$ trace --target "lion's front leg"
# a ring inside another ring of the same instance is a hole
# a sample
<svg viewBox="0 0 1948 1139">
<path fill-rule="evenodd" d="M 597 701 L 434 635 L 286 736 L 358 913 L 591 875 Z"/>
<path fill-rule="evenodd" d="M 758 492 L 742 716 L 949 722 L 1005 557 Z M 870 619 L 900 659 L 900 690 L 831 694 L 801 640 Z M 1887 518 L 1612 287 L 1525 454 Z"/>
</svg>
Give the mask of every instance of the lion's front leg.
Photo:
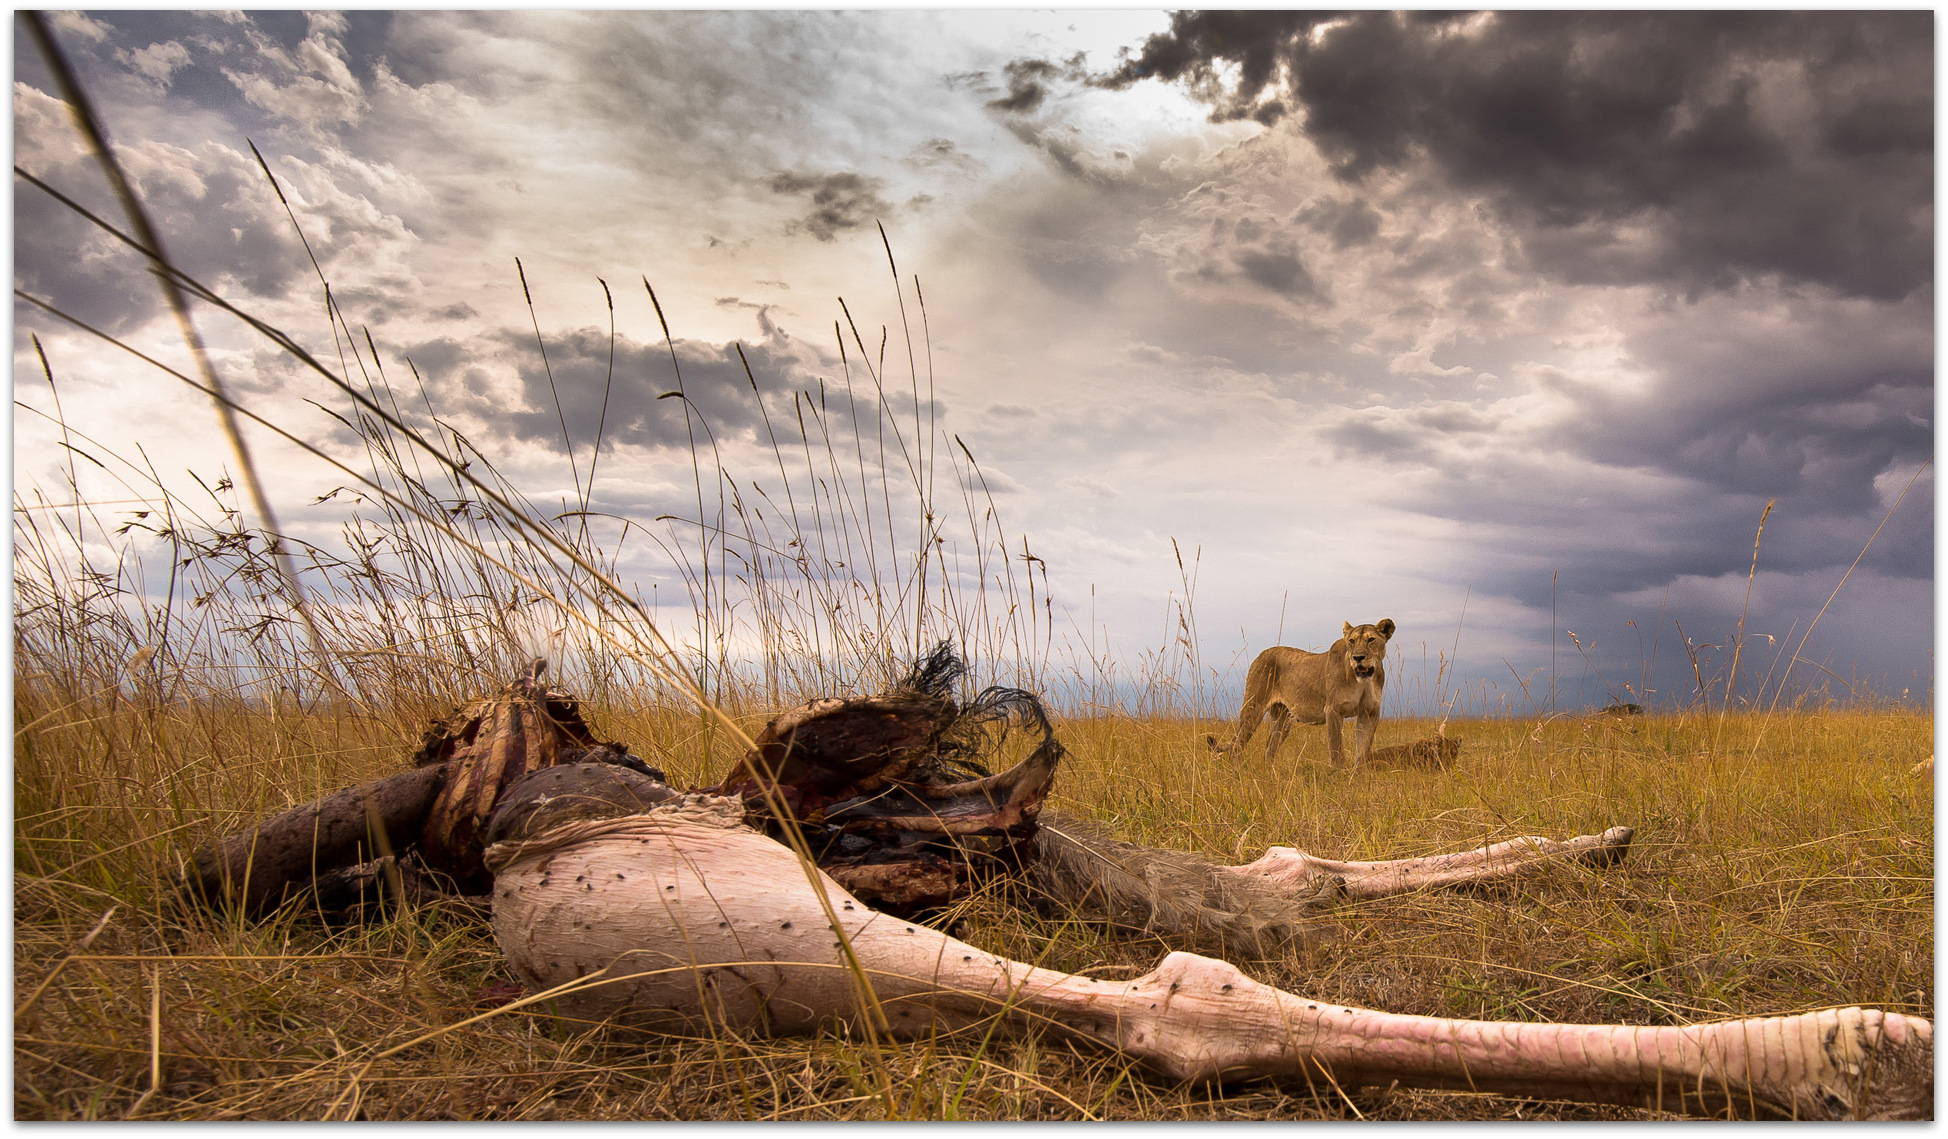
<svg viewBox="0 0 1948 1139">
<path fill-rule="evenodd" d="M 1378 710 L 1359 712 L 1356 723 L 1355 767 L 1363 766 L 1369 760 L 1377 732 Z"/>
<path fill-rule="evenodd" d="M 1345 766 L 1345 753 L 1342 718 L 1334 709 L 1328 707 L 1325 722 L 1329 751 L 1329 762 L 1332 769 L 1337 770 Z"/>
</svg>

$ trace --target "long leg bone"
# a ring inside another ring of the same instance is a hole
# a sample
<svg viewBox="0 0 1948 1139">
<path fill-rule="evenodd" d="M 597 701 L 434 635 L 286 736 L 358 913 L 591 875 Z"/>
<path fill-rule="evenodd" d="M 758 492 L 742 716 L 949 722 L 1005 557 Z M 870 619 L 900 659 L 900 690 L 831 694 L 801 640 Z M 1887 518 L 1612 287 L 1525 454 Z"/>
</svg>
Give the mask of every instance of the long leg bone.
<svg viewBox="0 0 1948 1139">
<path fill-rule="evenodd" d="M 1932 1111 L 1932 1025 L 1924 1019 L 1860 1009 L 1672 1028 L 1474 1022 L 1391 1014 L 1327 1004 L 1257 984 L 1225 962 L 1173 952 L 1150 974 L 1129 982 L 1098 982 L 997 958 L 927 927 L 872 911 L 822 875 L 819 882 L 894 1034 L 909 1037 L 972 1024 L 998 1013 L 1108 1044 L 1166 1076 L 1189 1079 L 1277 1077 L 1350 1086 L 1384 1082 L 1646 1105 L 1672 1111 L 1813 1117 L 1923 1117 Z M 557 1000 L 565 1017 L 654 1027 L 714 1023 L 732 1029 L 801 1032 L 867 1015 L 824 909 L 791 851 L 739 824 L 745 809 L 738 800 L 693 796 L 637 816 L 572 822 L 526 841 L 506 841 L 489 848 L 486 861 L 495 874 L 493 931 L 517 974 L 536 992 L 584 979 Z"/>
<path fill-rule="evenodd" d="M 1188 852 L 1146 847 L 1116 839 L 1091 822 L 1062 818 L 1047 819 L 1036 836 L 1036 855 L 1025 876 L 1035 895 L 1060 911 L 1223 951 L 1266 955 L 1303 936 L 1320 909 L 1341 897 L 1369 898 L 1423 888 L 1521 877 L 1565 856 L 1596 865 L 1612 864 L 1625 856 L 1634 831 L 1626 826 L 1563 841 L 1537 837 L 1517 839 L 1462 853 L 1384 862 L 1343 862 L 1316 857 L 1287 847 L 1274 847 L 1255 862 L 1240 866 L 1221 865 Z"/>
<path fill-rule="evenodd" d="M 1610 865 L 1624 858 L 1634 835 L 1633 827 L 1614 827 L 1598 835 L 1585 835 L 1562 841 L 1532 835 L 1505 841 L 1466 852 L 1389 861 L 1340 861 L 1321 858 L 1289 847 L 1274 846 L 1252 863 L 1227 869 L 1231 872 L 1307 889 L 1328 875 L 1343 878 L 1345 894 L 1357 898 L 1377 897 L 1431 887 L 1511 878 L 1537 869 L 1551 861 L 1571 856 L 1592 865 Z"/>
</svg>

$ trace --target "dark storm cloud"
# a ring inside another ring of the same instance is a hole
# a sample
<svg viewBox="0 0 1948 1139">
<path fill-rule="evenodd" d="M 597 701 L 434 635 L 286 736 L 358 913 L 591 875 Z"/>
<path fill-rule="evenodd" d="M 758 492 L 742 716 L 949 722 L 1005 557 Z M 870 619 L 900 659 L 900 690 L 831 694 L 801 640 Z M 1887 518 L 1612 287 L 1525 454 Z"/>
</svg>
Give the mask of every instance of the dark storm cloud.
<svg viewBox="0 0 1948 1139">
<path fill-rule="evenodd" d="M 1083 142 L 1076 127 L 1044 112 L 1059 83 L 1074 87 L 1089 82 L 1084 53 L 1078 53 L 1059 63 L 1037 58 L 1022 58 L 1007 63 L 1002 70 L 1007 82 L 1007 94 L 984 103 L 1008 131 L 1025 144 L 1046 154 L 1062 172 L 1093 183 L 1113 180 L 1115 174 L 1085 160 Z M 948 77 L 950 87 L 965 85 L 990 91 L 994 89 L 986 72 L 973 72 Z M 1117 152 L 1116 159 L 1127 158 L 1125 153 Z"/>
<path fill-rule="evenodd" d="M 1049 95 L 1049 81 L 1059 78 L 1078 81 L 1086 77 L 1082 67 L 1083 55 L 1077 54 L 1061 65 L 1040 59 L 1018 59 L 1004 66 L 1008 87 L 1008 94 L 985 104 L 991 109 L 1006 114 L 1026 114 L 1040 109 Z"/>
<path fill-rule="evenodd" d="M 304 254 L 261 171 L 249 156 L 212 142 L 193 154 L 159 143 L 120 147 L 120 155 L 172 259 L 188 273 L 221 294 L 275 298 L 298 282 Z M 17 182 L 14 215 L 15 276 L 19 286 L 110 332 L 122 332 L 161 313 L 161 298 L 139 255 L 34 186 Z M 99 167 L 69 146 L 65 107 L 37 91 L 15 93 L 16 159 L 22 167 L 119 227 L 123 216 L 105 192 Z"/>
<path fill-rule="evenodd" d="M 1318 287 L 1297 254 L 1296 247 L 1288 241 L 1273 240 L 1264 249 L 1243 249 L 1234 254 L 1234 259 L 1247 278 L 1261 287 L 1289 297 L 1310 297 L 1318 295 Z"/>
<path fill-rule="evenodd" d="M 1932 449 L 1932 385 L 1930 375 L 1891 375 L 1860 391 L 1786 396 L 1735 412 L 1714 413 L 1709 407 L 1645 408 L 1586 392 L 1578 399 L 1585 416 L 1565 433 L 1565 441 L 1579 444 L 1584 453 L 1602 460 L 1647 461 L 1734 495 L 1779 496 L 1821 513 L 1856 513 L 1872 509 L 1875 477 L 1898 466 L 1912 468 Z"/>
<path fill-rule="evenodd" d="M 1367 244 L 1378 235 L 1382 216 L 1364 200 L 1356 198 L 1349 201 L 1323 201 L 1311 204 L 1300 210 L 1294 220 L 1326 235 L 1336 251 Z"/>
<path fill-rule="evenodd" d="M 964 176 L 978 172 L 982 166 L 979 160 L 963 151 L 952 140 L 937 137 L 929 139 L 917 146 L 902 160 L 904 164 L 917 169 L 945 169 Z"/>
<path fill-rule="evenodd" d="M 1046 98 L 1045 80 L 1059 74 L 1059 68 L 1044 60 L 1025 59 L 1010 62 L 1005 69 L 1009 87 L 1009 94 L 985 104 L 991 109 L 1012 114 L 1031 112 L 1040 108 Z"/>
<path fill-rule="evenodd" d="M 812 211 L 794 224 L 808 230 L 821 241 L 832 243 L 840 232 L 860 227 L 891 211 L 893 207 L 879 195 L 886 185 L 883 179 L 850 172 L 841 172 L 821 175 L 781 173 L 771 179 L 770 188 L 776 193 L 788 195 L 808 195 Z"/>
<path fill-rule="evenodd" d="M 1348 182 L 1426 159 L 1460 192 L 1485 195 L 1536 266 L 1566 280 L 1595 283 L 1657 282 L 1696 292 L 1769 276 L 1821 284 L 1850 295 L 1896 299 L 1932 282 L 1933 14 L 1917 11 L 1870 13 L 1497 13 L 1491 16 L 1186 11 L 1102 83 L 1122 87 L 1147 77 L 1182 81 L 1216 105 L 1215 118 L 1295 119 Z M 1218 77 L 1224 64 L 1237 68 L 1228 88 Z"/>
<path fill-rule="evenodd" d="M 600 428 L 605 449 L 617 446 L 687 449 L 691 441 L 681 398 L 658 398 L 679 388 L 666 345 L 615 337 L 613 370 L 608 332 L 592 327 L 546 335 L 546 366 L 531 331 L 509 329 L 461 340 L 441 337 L 403 349 L 427 382 L 436 411 L 442 415 L 463 414 L 519 439 L 560 448 L 564 419 L 577 454 L 587 454 Z M 773 431 L 782 445 L 799 441 L 793 390 L 818 390 L 819 380 L 784 343 L 743 343 L 743 358 L 751 365 L 748 377 L 736 343 L 716 344 L 681 339 L 674 345 L 686 399 L 721 445 L 753 439 L 767 444 Z M 772 423 L 768 430 L 751 384 L 754 376 Z M 518 390 L 518 401 L 505 398 L 510 378 Z M 708 435 L 698 426 L 697 445 L 708 447 Z"/>
<path fill-rule="evenodd" d="M 1329 294 L 1303 259 L 1298 244 L 1280 223 L 1263 215 L 1246 212 L 1235 219 L 1221 216 L 1213 219 L 1204 247 L 1198 255 L 1193 272 L 1197 277 L 1210 282 L 1241 280 L 1255 289 L 1270 292 L 1290 301 L 1313 302 L 1326 300 Z M 1186 199 L 1201 197 L 1208 188 L 1198 187 Z"/>
<path fill-rule="evenodd" d="M 1764 568 L 1788 573 L 1839 572 L 1860 552 L 1896 495 L 1933 452 L 1932 381 L 1927 332 L 1873 311 L 1838 318 L 1797 312 L 1765 320 L 1707 312 L 1706 328 L 1651 325 L 1627 341 L 1636 363 L 1656 370 L 1650 382 L 1627 387 L 1582 382 L 1550 369 L 1536 376 L 1537 388 L 1559 402 L 1546 416 L 1504 406 L 1482 410 L 1451 400 L 1414 407 L 1349 409 L 1320 431 L 1340 461 L 1384 459 L 1396 476 L 1395 503 L 1421 513 L 1507 534 L 1461 569 L 1472 583 L 1537 605 L 1545 602 L 1548 584 L 1532 563 L 1541 557 L 1574 576 L 1579 590 L 1608 595 L 1664 586 L 1683 575 L 1711 578 L 1748 572 L 1751 534 L 1766 500 L 1777 499 L 1765 538 Z M 1892 578 L 1927 581 L 1933 577 L 1932 481 L 1923 478 L 1863 563 Z"/>
<path fill-rule="evenodd" d="M 1421 478 L 1399 469 L 1388 476 L 1407 508 L 1442 518 L 1467 539 L 1449 543 L 1422 568 L 1427 579 L 1515 601 L 1543 620 L 1538 637 L 1546 637 L 1548 616 L 1558 613 L 1561 627 L 1581 632 L 1600 668 L 1638 665 L 1629 619 L 1648 632 L 1676 617 L 1697 640 L 1726 643 L 1744 608 L 1744 588 L 1765 498 L 1728 496 L 1667 483 L 1648 495 L 1632 473 L 1564 466 L 1545 453 L 1527 454 L 1503 447 L 1445 467 L 1436 478 Z M 1853 515 L 1813 515 L 1782 499 L 1767 518 L 1759 558 L 1759 585 L 1747 613 L 1749 630 L 1779 636 L 1802 632 L 1881 521 L 1886 505 Z M 1924 477 L 1879 536 L 1849 586 L 1859 599 L 1878 605 L 1859 590 L 1928 594 L 1931 488 Z M 1381 428 L 1405 464 L 1428 459 L 1426 448 L 1399 447 L 1400 435 Z M 1811 647 L 1819 656 L 1841 627 L 1831 623 Z M 1931 609 L 1908 614 L 1922 631 L 1932 627 Z M 1916 651 L 1899 670 L 1926 663 Z M 1571 641 L 1559 644 L 1565 659 L 1575 659 Z M 1888 505 L 1906 482 L 1905 476 L 1887 495 Z"/>
<path fill-rule="evenodd" d="M 1857 311 L 1790 310 L 1767 320 L 1727 313 L 1683 327 L 1650 326 L 1629 339 L 1633 357 L 1662 374 L 1662 382 L 1634 395 L 1576 383 L 1560 387 L 1572 407 L 1559 424 L 1557 440 L 1602 463 L 1661 470 L 1746 501 L 1778 498 L 1786 534 L 1802 524 L 1843 523 L 1830 543 L 1808 542 L 1784 568 L 1845 563 L 1859 550 L 1866 526 L 1879 519 L 1890 482 L 1904 482 L 1933 452 L 1934 383 L 1931 330 L 1911 312 L 1879 307 Z M 1932 511 L 1911 513 L 1901 528 L 1907 540 L 1877 546 L 1871 562 L 1892 575 L 1931 578 Z"/>
</svg>

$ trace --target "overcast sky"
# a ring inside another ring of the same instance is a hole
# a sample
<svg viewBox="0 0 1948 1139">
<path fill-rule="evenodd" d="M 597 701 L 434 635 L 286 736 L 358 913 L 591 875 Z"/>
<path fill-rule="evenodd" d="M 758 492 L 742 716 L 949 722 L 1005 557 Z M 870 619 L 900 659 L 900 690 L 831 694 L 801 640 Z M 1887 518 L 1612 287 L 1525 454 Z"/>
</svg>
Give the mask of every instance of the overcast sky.
<svg viewBox="0 0 1948 1139">
<path fill-rule="evenodd" d="M 315 273 L 245 145 L 253 139 L 284 186 L 339 302 L 391 360 L 412 358 L 437 405 L 540 502 L 571 494 L 560 419 L 587 455 L 608 367 L 608 281 L 620 340 L 596 507 L 640 518 L 684 510 L 691 464 L 656 318 L 640 279 L 656 287 L 698 403 L 740 464 L 770 460 L 735 345 L 780 393 L 838 377 L 839 296 L 871 341 L 889 324 L 901 383 L 900 313 L 876 222 L 924 290 L 938 422 L 979 456 L 1007 522 L 1045 559 L 1056 605 L 1130 661 L 1166 645 L 1183 588 L 1171 540 L 1196 567 L 1195 614 L 1203 662 L 1236 682 L 1252 654 L 1276 642 L 1324 649 L 1345 621 L 1397 620 L 1395 688 L 1458 641 L 1460 676 L 1490 698 L 1555 661 L 1596 700 L 1633 684 L 1658 637 L 1654 703 L 1683 702 L 1691 684 L 1672 620 L 1699 642 L 1726 644 L 1744 606 L 1756 525 L 1773 498 L 1745 628 L 1790 651 L 1933 448 L 1933 14 L 1452 14 L 872 12 L 868 13 L 94 13 L 55 21 L 174 253 L 198 276 L 329 355 Z M 1889 520 L 1806 645 L 1811 660 L 1884 696 L 1933 691 L 1933 468 Z M 27 333 L 42 335 L 71 421 L 109 443 L 140 440 L 165 470 L 225 461 L 208 406 L 17 303 L 16 398 L 49 406 Z M 146 275 L 32 188 L 15 183 L 15 284 L 167 352 L 175 333 Z M 112 215 L 29 43 L 15 36 L 15 162 Z M 230 330 L 211 328 L 221 368 L 256 408 L 329 442 L 324 388 Z M 291 462 L 275 480 L 286 529 L 323 541 L 337 517 L 307 501 L 338 480 Z M 16 485 L 60 486 L 61 458 L 44 423 L 16 414 Z M 523 263 L 565 406 L 547 400 L 514 258 Z"/>
</svg>

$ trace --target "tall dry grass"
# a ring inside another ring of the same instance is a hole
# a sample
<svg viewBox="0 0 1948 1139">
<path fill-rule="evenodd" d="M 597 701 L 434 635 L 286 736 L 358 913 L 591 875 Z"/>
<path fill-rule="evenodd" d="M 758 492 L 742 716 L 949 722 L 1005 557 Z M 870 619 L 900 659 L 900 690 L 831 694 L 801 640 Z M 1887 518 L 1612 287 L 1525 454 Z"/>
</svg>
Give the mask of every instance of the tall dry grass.
<svg viewBox="0 0 1948 1139">
<path fill-rule="evenodd" d="M 1220 707 L 1216 674 L 1199 653 L 1194 601 L 1201 551 L 1179 551 L 1173 633 L 1128 663 L 1096 643 L 1059 645 L 1044 566 L 1001 516 L 974 453 L 935 418 L 919 280 L 901 278 L 886 244 L 901 319 L 871 335 L 843 308 L 833 325 L 842 368 L 817 390 L 783 391 L 748 371 L 770 444 L 753 470 L 726 458 L 676 370 L 674 395 L 690 437 L 691 493 L 654 522 L 606 517 L 594 490 L 600 440 L 575 468 L 573 509 L 543 511 L 496 469 L 493 455 L 440 419 L 411 361 L 389 358 L 320 291 L 336 357 L 334 414 L 358 445 L 332 454 L 345 485 L 315 507 L 342 511 L 338 539 L 317 545 L 263 532 L 222 470 L 185 487 L 60 415 L 61 360 L 43 358 L 52 412 L 22 402 L 19 430 L 56 433 L 75 459 L 60 486 L 22 486 L 14 498 L 15 1116 L 22 1119 L 575 1118 L 1576 1118 L 1637 1114 L 1455 1094 L 1168 1086 L 1092 1048 L 1039 1036 L 973 1035 L 893 1046 L 854 1038 L 621 1040 L 504 1004 L 511 979 L 476 913 L 440 905 L 333 928 L 297 906 L 262 924 L 174 909 L 165 884 L 188 850 L 273 811 L 401 768 L 426 718 L 507 679 L 541 646 L 600 727 L 688 784 L 709 784 L 739 750 L 735 732 L 804 697 L 879 687 L 934 638 L 954 638 L 982 681 L 1010 682 L 1054 694 L 1070 751 L 1054 806 L 1106 821 L 1128 839 L 1242 860 L 1277 842 L 1350 858 L 1409 856 L 1528 833 L 1575 834 L 1626 822 L 1640 828 L 1632 862 L 1600 874 L 1562 867 L 1522 887 L 1406 897 L 1345 907 L 1276 959 L 1241 963 L 1259 979 L 1338 1001 L 1449 1015 L 1661 1023 L 1856 1002 L 1932 1015 L 1932 790 L 1903 773 L 1932 748 L 1932 719 L 1897 709 L 1669 715 L 1622 723 L 1536 716 L 1449 722 L 1467 744 L 1456 768 L 1349 778 L 1326 771 L 1320 733 L 1301 728 L 1279 757 L 1216 758 L 1201 743 Z M 1021 906 L 998 891 L 940 917 L 965 938 L 1020 959 L 1104 978 L 1146 971 L 1163 945 Z M 686 615 L 670 628 L 646 628 L 660 610 L 615 580 L 627 540 L 666 550 Z M 296 622 L 273 542 L 297 564 L 317 637 Z M 237 316 L 185 278 L 199 319 Z M 1382 744 L 1428 734 L 1432 723 L 1383 721 Z M 257 326 L 281 351 L 304 353 L 293 339 Z"/>
<path fill-rule="evenodd" d="M 332 928 L 297 910 L 256 925 L 167 911 L 156 887 L 182 835 L 219 830 L 207 809 L 184 811 L 140 758 L 153 730 L 214 776 L 225 764 L 211 746 L 253 745 L 274 759 L 207 796 L 247 815 L 273 782 L 292 800 L 399 765 L 354 718 L 311 717 L 299 732 L 266 709 L 214 716 L 184 707 L 146 723 L 124 708 L 37 727 L 16 784 L 63 790 L 16 817 L 16 1116 L 22 1118 L 1353 1118 L 1642 1117 L 1640 1113 L 1444 1093 L 1356 1092 L 1347 1099 L 1286 1086 L 1179 1087 L 1149 1079 L 1095 1048 L 1042 1037 L 963 1037 L 874 1048 L 858 1038 L 620 1040 L 528 1010 L 494 1012 L 513 981 L 477 916 L 434 906 L 355 928 Z M 1932 1016 L 1932 786 L 1905 773 L 1932 745 L 1931 721 L 1912 712 L 1828 712 L 1789 716 L 1449 723 L 1465 747 L 1454 769 L 1339 776 L 1326 769 L 1320 732 L 1298 732 L 1280 757 L 1220 761 L 1203 748 L 1201 722 L 1122 716 L 1066 719 L 1059 727 L 1073 754 L 1051 808 L 1096 817 L 1138 841 L 1242 860 L 1277 842 L 1349 857 L 1392 857 L 1450 850 L 1524 833 L 1586 834 L 1620 822 L 1639 827 L 1631 860 L 1601 873 L 1564 866 L 1521 885 L 1361 902 L 1322 916 L 1313 937 L 1270 960 L 1240 962 L 1256 978 L 1325 999 L 1435 1015 L 1663 1024 L 1858 1003 Z M 1027 909 L 1000 894 L 974 898 L 945 918 L 963 938 L 1023 960 L 1108 979 L 1147 971 L 1165 945 Z M 697 721 L 669 708 L 606 707 L 601 721 L 651 755 L 701 768 Z M 127 760 L 74 780 L 77 756 L 125 740 Z M 330 762 L 312 790 L 286 784 L 286 771 Z M 1382 743 L 1421 735 L 1429 723 L 1382 723 Z"/>
</svg>

